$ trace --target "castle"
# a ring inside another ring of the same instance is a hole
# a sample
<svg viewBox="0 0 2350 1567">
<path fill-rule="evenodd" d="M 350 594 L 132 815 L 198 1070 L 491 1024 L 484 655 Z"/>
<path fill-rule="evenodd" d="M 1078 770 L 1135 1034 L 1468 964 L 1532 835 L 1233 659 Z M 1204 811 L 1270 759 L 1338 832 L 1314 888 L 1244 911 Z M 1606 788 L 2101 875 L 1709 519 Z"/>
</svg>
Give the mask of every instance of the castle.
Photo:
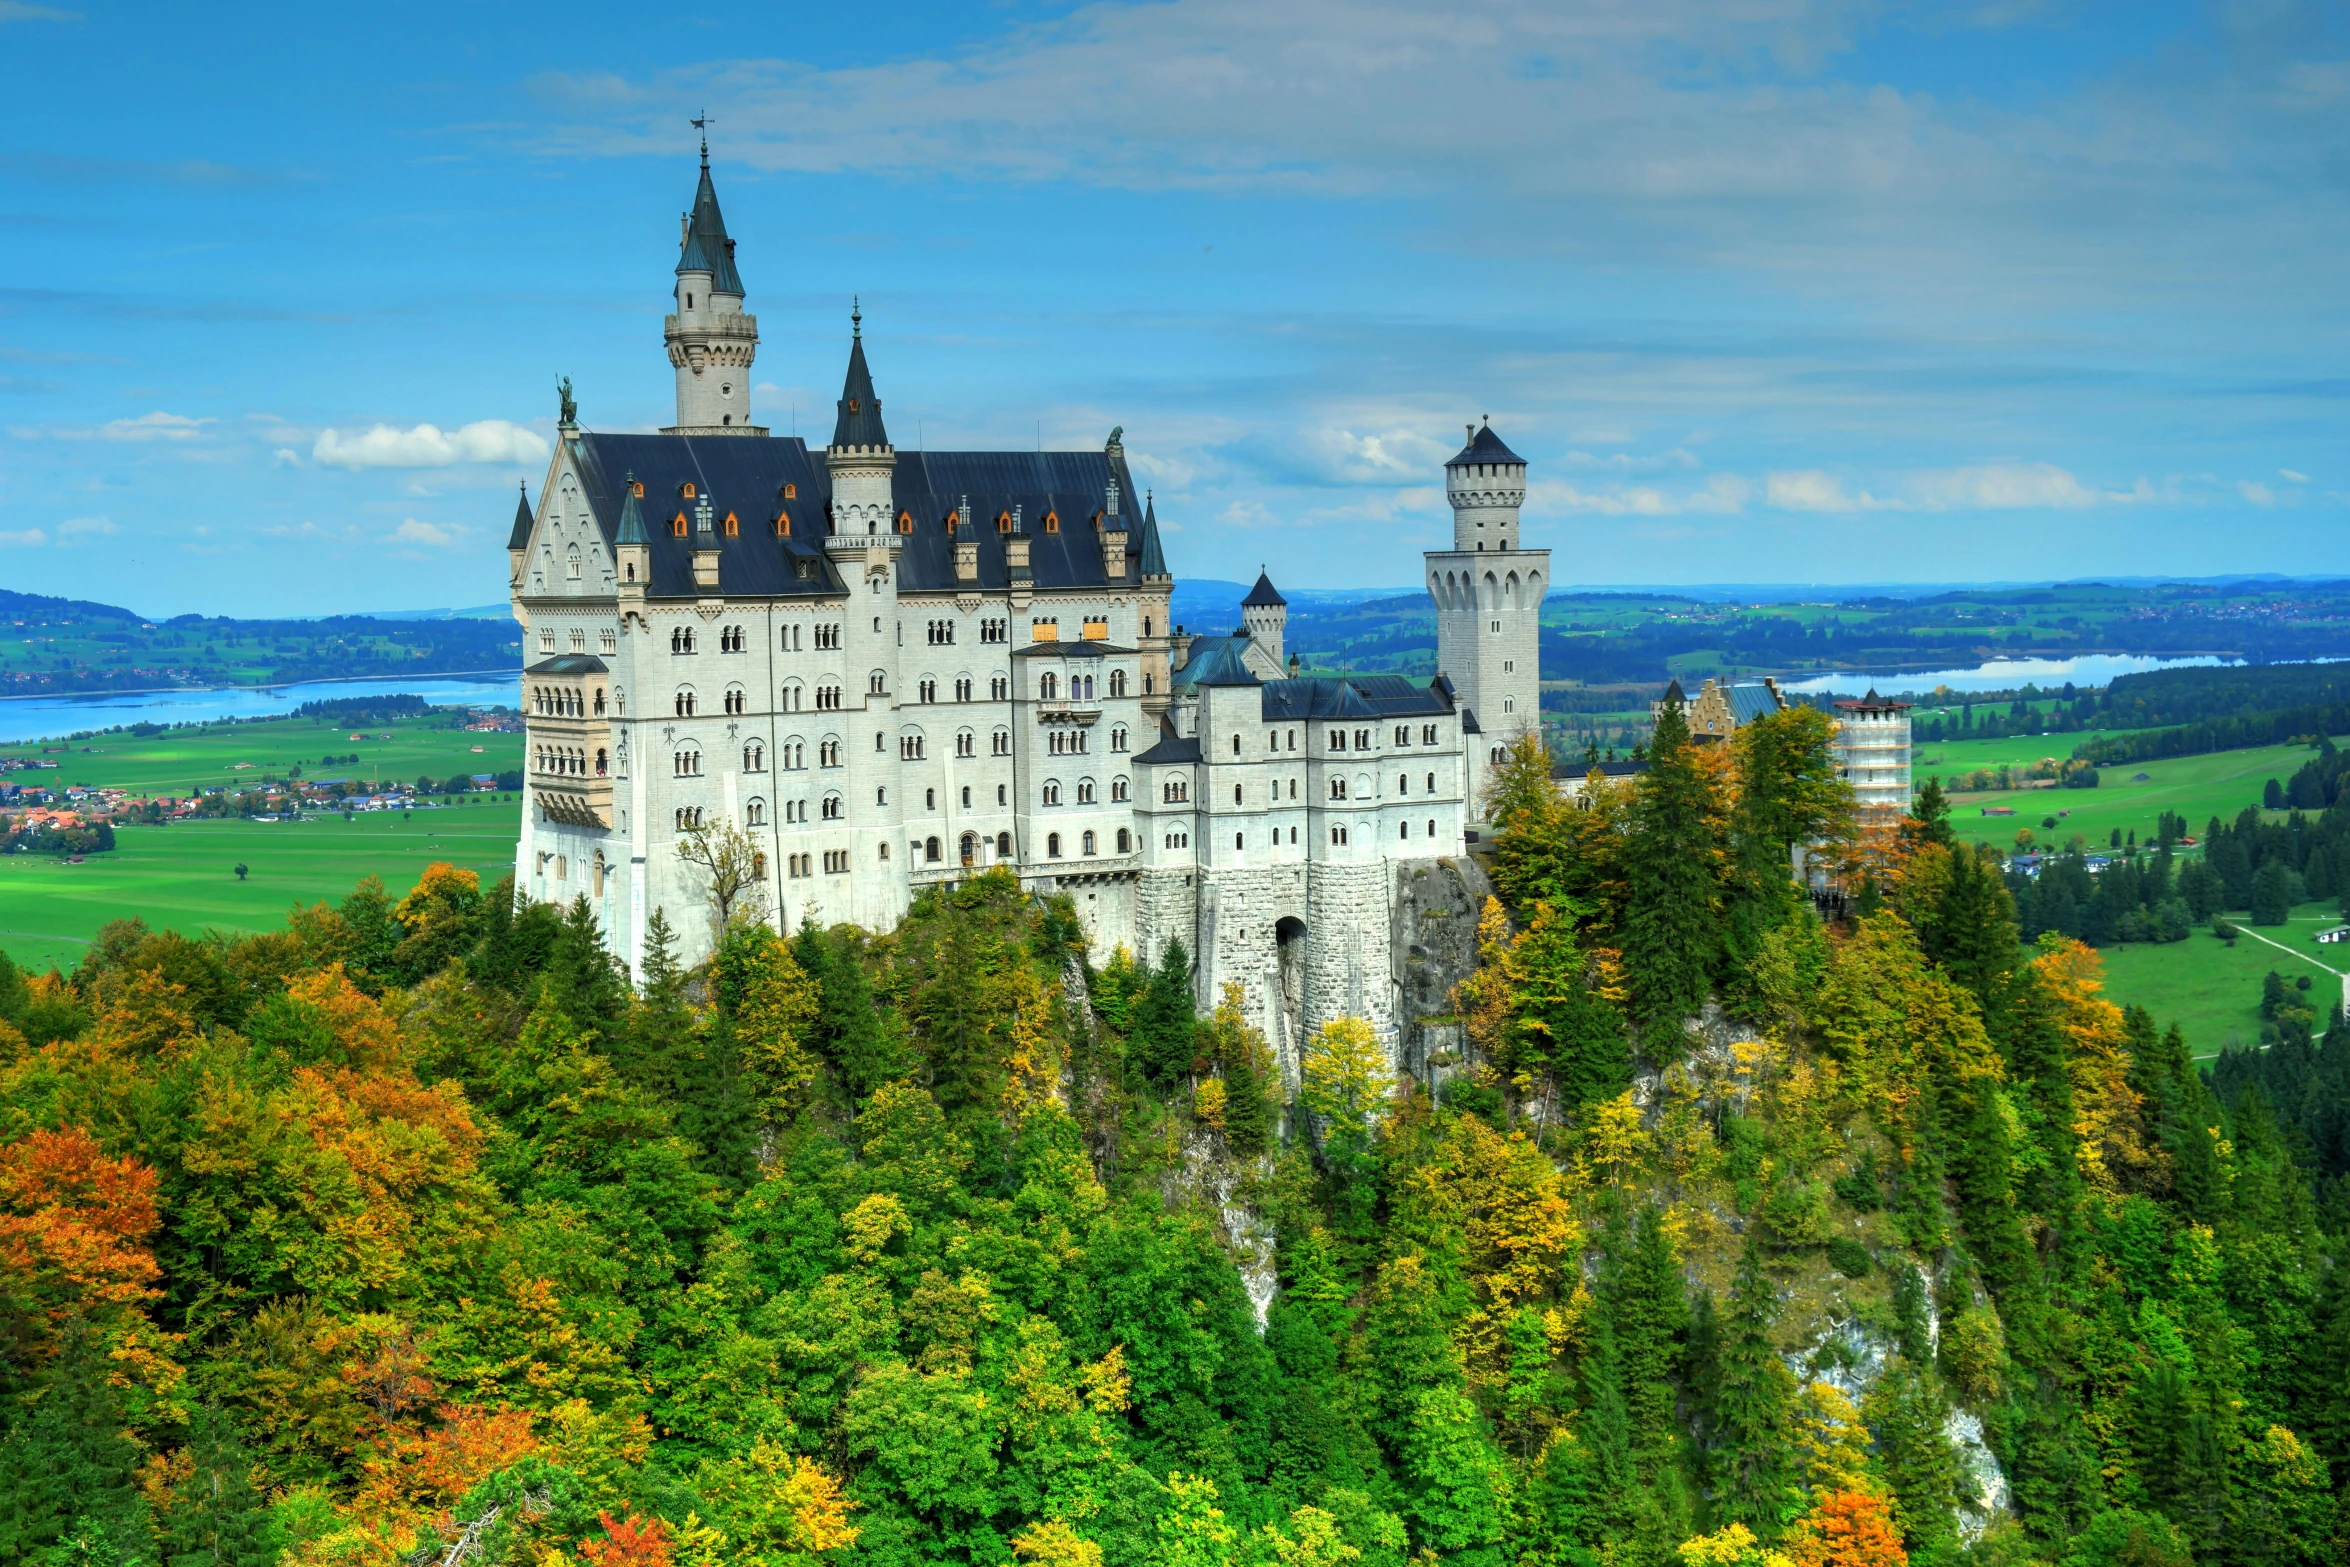
<svg viewBox="0 0 2350 1567">
<path fill-rule="evenodd" d="M 1340 1012 L 1369 1018 L 1393 1044 L 1406 1020 L 1404 908 L 1415 880 L 1461 860 L 1488 769 L 1538 714 L 1537 624 L 1549 553 L 1520 547 L 1526 466 L 1489 427 L 1476 427 L 1446 469 L 1455 543 L 1426 557 L 1443 672 L 1425 684 L 1390 675 L 1296 677 L 1284 664 L 1285 601 L 1261 573 L 1230 636 L 1184 637 L 1168 622 L 1172 577 L 1150 496 L 1139 507 L 1118 430 L 1093 451 L 908 452 L 892 444 L 856 314 L 832 440 L 820 449 L 755 424 L 748 394 L 759 337 L 712 183 L 706 145 L 664 327 L 678 422 L 654 435 L 584 430 L 566 384 L 556 450 L 535 505 L 524 496 L 509 541 L 511 603 L 524 634 L 528 772 L 516 885 L 536 900 L 588 899 L 614 952 L 636 969 L 654 912 L 663 910 L 690 957 L 707 946 L 704 879 L 676 850 L 692 829 L 730 822 L 747 837 L 774 917 L 894 926 L 918 889 L 1003 865 L 1034 891 L 1068 893 L 1092 940 L 1154 961 L 1177 939 L 1192 956 L 1202 1006 L 1236 980 L 1292 1082 L 1304 1034 Z"/>
</svg>

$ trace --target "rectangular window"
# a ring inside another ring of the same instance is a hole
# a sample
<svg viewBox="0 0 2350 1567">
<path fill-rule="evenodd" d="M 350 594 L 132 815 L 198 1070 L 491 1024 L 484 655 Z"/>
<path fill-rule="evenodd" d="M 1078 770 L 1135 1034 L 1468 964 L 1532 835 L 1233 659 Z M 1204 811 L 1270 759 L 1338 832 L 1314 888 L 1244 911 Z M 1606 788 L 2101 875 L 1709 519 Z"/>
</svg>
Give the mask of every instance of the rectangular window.
<svg viewBox="0 0 2350 1567">
<path fill-rule="evenodd" d="M 1031 622 L 1031 642 L 1042 643 L 1055 642 L 1059 640 L 1057 619 L 1043 618 L 1034 618 Z"/>
<path fill-rule="evenodd" d="M 1098 618 L 1089 616 L 1084 620 L 1081 635 L 1084 640 L 1097 641 L 1106 641 L 1109 636 L 1109 623 L 1106 617 Z"/>
</svg>

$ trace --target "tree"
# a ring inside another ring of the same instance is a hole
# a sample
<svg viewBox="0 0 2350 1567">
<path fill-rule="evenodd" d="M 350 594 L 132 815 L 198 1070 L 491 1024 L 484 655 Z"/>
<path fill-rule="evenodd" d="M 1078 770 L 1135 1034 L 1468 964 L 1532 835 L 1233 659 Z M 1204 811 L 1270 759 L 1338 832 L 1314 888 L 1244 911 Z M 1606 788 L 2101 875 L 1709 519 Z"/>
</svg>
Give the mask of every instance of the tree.
<svg viewBox="0 0 2350 1567">
<path fill-rule="evenodd" d="M 266 1499 L 253 1483 L 254 1458 L 240 1443 L 233 1423 L 217 1405 L 205 1405 L 193 1414 L 187 1448 L 189 1470 L 177 1488 L 163 1544 L 168 1567 L 268 1567 L 279 1554 L 270 1538 L 270 1513 Z"/>
<path fill-rule="evenodd" d="M 769 911 L 766 858 L 740 828 L 729 819 L 688 829 L 677 839 L 676 852 L 680 861 L 699 873 L 711 923 L 713 944 L 738 923 L 764 923 Z"/>
<path fill-rule="evenodd" d="M 1632 834 L 1625 852 L 1629 886 L 1623 933 L 1624 965 L 1636 1017 L 1655 1035 L 1677 1034 L 1682 1019 L 1699 1012 L 1708 994 L 1719 941 L 1716 871 L 1720 855 L 1714 832 L 1715 802 L 1711 783 L 1696 757 L 1680 704 L 1668 701 L 1660 712 L 1632 814 Z"/>
<path fill-rule="evenodd" d="M 125 1430 L 124 1412 L 112 1386 L 104 1350 L 93 1332 L 73 1331 L 42 1383 L 40 1396 L 0 1439 L 0 1563 L 81 1559 L 95 1564 L 138 1561 L 148 1555 L 149 1529 L 147 1509 L 136 1482 L 140 1451 Z"/>
<path fill-rule="evenodd" d="M 2252 923 L 2258 925 L 2282 925 L 2288 921 L 2293 901 L 2293 876 L 2289 866 L 2281 856 L 2264 859 L 2252 877 L 2249 904 Z"/>
<path fill-rule="evenodd" d="M 233 867 L 233 875 L 241 882 L 248 878 L 248 866 L 243 862 L 238 862 Z"/>
<path fill-rule="evenodd" d="M 1790 1531 L 1782 1546 L 1792 1567 L 1905 1567 L 1909 1557 L 1892 1523 L 1886 1498 L 1868 1490 L 1855 1489 L 1822 1496 Z"/>
<path fill-rule="evenodd" d="M 1956 849 L 1956 835 L 1949 822 L 1949 805 L 1939 777 L 1929 775 L 1917 791 L 1904 832 L 1915 844 L 1935 844 L 1947 849 Z"/>
<path fill-rule="evenodd" d="M 1180 939 L 1170 941 L 1136 1010 L 1131 1047 L 1135 1058 L 1150 1078 L 1164 1085 L 1191 1072 L 1195 1053 L 1195 1026 L 1189 960 Z"/>
<path fill-rule="evenodd" d="M 1777 1305 L 1774 1288 L 1763 1269 L 1759 1236 L 1750 1228 L 1722 1328 L 1713 1451 L 1707 1459 L 1721 1517 L 1753 1527 L 1769 1538 L 1799 1509 L 1799 1496 L 1789 1462 L 1792 1452 L 1789 1423 L 1795 1385 L 1769 1334 Z"/>
</svg>

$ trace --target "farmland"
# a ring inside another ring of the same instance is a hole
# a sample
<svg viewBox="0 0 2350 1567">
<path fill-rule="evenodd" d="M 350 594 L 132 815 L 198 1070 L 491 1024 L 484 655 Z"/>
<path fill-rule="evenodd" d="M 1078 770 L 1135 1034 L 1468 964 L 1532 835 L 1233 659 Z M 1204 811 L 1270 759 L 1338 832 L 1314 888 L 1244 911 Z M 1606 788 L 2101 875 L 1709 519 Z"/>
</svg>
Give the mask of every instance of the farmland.
<svg viewBox="0 0 2350 1567">
<path fill-rule="evenodd" d="M 22 967 L 72 966 L 84 944 L 109 920 L 136 915 L 158 929 L 260 931 L 282 927 L 289 906 L 344 896 L 362 876 L 379 875 L 395 898 L 410 888 L 426 865 L 440 859 L 481 873 L 485 884 L 511 869 L 518 836 L 519 805 L 486 797 L 481 803 L 269 822 L 233 818 L 118 828 L 116 850 L 75 864 L 28 854 L 0 856 L 0 948 Z"/>
<path fill-rule="evenodd" d="M 522 766 L 522 737 L 519 733 L 474 732 L 456 728 L 447 714 L 374 720 L 359 730 L 342 721 L 299 718 L 175 728 L 144 736 L 122 731 L 68 743 L 0 745 L 0 758 L 57 762 L 57 769 L 0 773 L 0 781 L 57 788 L 76 786 L 122 790 L 135 796 L 184 795 L 211 788 L 243 788 L 265 780 L 284 781 L 298 768 L 306 781 L 340 778 L 410 782 L 420 776 L 509 772 Z M 326 763 L 327 756 L 357 759 Z"/>
<path fill-rule="evenodd" d="M 2106 846 L 2115 828 L 2134 833 L 2141 843 L 2153 837 L 2160 813 L 2173 810 L 2187 817 L 2191 833 L 2199 835 L 2213 816 L 2231 819 L 2243 808 L 2259 804 L 2267 778 L 2287 779 L 2309 757 L 2308 747 L 2289 744 L 2102 768 L 2098 789 L 2037 789 L 1952 793 L 1952 826 L 1967 840 L 2012 849 L 2017 828 L 2030 827 L 2039 843 L 2061 845 L 2077 832 L 2094 849 Z M 2081 737 L 2070 736 L 1960 742 L 1918 747 L 1914 773 L 1919 781 L 2008 765 L 2019 770 L 2048 756 L 2065 757 Z M 1984 816 L 1985 808 L 2013 808 L 2013 816 Z M 2054 814 L 2060 823 L 2053 833 L 2041 823 Z"/>
</svg>

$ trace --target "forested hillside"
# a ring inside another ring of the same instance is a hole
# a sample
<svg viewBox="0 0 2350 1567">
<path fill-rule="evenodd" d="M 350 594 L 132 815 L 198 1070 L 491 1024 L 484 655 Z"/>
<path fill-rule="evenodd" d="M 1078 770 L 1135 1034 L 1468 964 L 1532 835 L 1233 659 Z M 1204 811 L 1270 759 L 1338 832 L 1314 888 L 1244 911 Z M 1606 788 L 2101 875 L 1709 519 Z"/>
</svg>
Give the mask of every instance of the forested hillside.
<svg viewBox="0 0 2350 1567">
<path fill-rule="evenodd" d="M 1332 1021 L 1288 1084 L 1235 996 L 1196 1018 L 1181 951 L 1151 969 L 1085 946 L 1070 909 L 992 873 L 924 896 L 894 933 L 733 925 L 708 965 L 681 971 L 660 938 L 633 987 L 601 951 L 587 907 L 526 906 L 443 867 L 396 903 L 370 884 L 266 937 L 197 940 L 116 925 L 72 976 L 0 974 L 0 1562 L 705 1567 L 760 1564 L 1345 1567 L 1858 1567 L 1907 1561 L 2097 1567 L 2338 1562 L 2350 1444 L 2350 1295 L 2334 1262 L 2350 1206 L 2240 1072 L 2223 1103 L 2157 1020 L 2104 1002 L 2094 953 L 2055 934 L 2024 947 L 2004 882 L 1933 819 L 1859 830 L 1816 711 L 1798 708 L 1700 751 L 1669 711 L 1638 784 L 1567 807 L 1529 745 L 1502 778 L 1479 969 L 1454 998 L 1463 1047 L 1399 1083 L 1366 1025 Z M 1825 842 L 1847 896 L 1826 923 L 1787 872 L 1790 845 Z"/>
</svg>

